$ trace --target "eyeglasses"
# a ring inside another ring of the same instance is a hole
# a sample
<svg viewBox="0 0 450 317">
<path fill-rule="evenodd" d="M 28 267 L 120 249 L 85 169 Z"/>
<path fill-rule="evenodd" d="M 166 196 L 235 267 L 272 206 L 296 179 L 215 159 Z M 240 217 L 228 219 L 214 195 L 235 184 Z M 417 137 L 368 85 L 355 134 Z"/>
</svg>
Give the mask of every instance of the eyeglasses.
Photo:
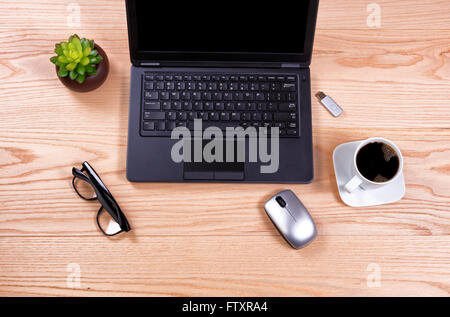
<svg viewBox="0 0 450 317">
<path fill-rule="evenodd" d="M 90 166 L 88 162 L 84 162 L 82 165 L 82 169 L 72 168 L 73 179 L 72 182 L 73 187 L 76 192 L 82 199 L 90 201 L 93 200 L 97 200 L 100 202 L 101 206 L 97 214 L 97 224 L 102 233 L 108 236 L 113 236 L 123 231 L 127 232 L 131 230 L 130 226 L 125 216 L 117 203 L 94 169 Z M 105 209 L 107 213 L 104 212 Z"/>
</svg>

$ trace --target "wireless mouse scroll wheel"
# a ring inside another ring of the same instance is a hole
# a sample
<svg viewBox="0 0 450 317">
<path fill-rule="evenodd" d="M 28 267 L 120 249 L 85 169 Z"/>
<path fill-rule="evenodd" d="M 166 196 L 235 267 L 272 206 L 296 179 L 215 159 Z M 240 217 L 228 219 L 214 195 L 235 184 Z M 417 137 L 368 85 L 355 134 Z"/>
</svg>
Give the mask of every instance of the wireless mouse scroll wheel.
<svg viewBox="0 0 450 317">
<path fill-rule="evenodd" d="M 281 196 L 278 196 L 274 199 L 277 201 L 280 206 L 284 208 L 286 206 L 286 202 L 285 201 Z"/>
</svg>

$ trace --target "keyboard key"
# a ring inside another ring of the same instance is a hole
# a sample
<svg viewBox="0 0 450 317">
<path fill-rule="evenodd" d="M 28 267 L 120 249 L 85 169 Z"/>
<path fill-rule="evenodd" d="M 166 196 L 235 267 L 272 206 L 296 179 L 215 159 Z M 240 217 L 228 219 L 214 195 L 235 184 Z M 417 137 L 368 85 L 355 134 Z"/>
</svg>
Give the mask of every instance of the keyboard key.
<svg viewBox="0 0 450 317">
<path fill-rule="evenodd" d="M 178 112 L 177 115 L 177 120 L 185 121 L 187 119 L 187 115 L 186 112 Z"/>
<path fill-rule="evenodd" d="M 160 110 L 161 108 L 161 103 L 159 102 L 145 102 L 144 105 L 144 109 L 147 110 Z"/>
<path fill-rule="evenodd" d="M 241 120 L 246 121 L 250 121 L 251 119 L 251 114 L 249 113 L 242 113 L 241 116 Z"/>
<path fill-rule="evenodd" d="M 168 100 L 170 99 L 170 95 L 169 92 L 160 92 L 160 99 L 163 100 Z"/>
<path fill-rule="evenodd" d="M 204 110 L 210 111 L 214 110 L 214 107 L 213 102 L 204 102 L 203 105 Z"/>
<path fill-rule="evenodd" d="M 169 90 L 174 90 L 175 88 L 175 83 L 173 82 L 166 82 L 166 89 Z"/>
<path fill-rule="evenodd" d="M 244 100 L 244 98 L 243 93 L 234 93 L 233 95 L 233 99 L 236 100 L 240 100 L 238 101 Z"/>
<path fill-rule="evenodd" d="M 194 82 L 188 82 L 187 85 L 187 89 L 190 90 L 195 90 L 196 88 L 196 83 Z"/>
<path fill-rule="evenodd" d="M 215 121 L 219 120 L 219 113 L 217 112 L 210 112 L 209 115 L 209 119 Z"/>
<path fill-rule="evenodd" d="M 240 121 L 240 113 L 233 112 L 232 114 L 231 112 L 231 120 L 234 121 Z"/>
<path fill-rule="evenodd" d="M 278 109 L 279 107 L 279 111 L 282 111 L 291 112 L 296 110 L 296 104 L 294 103 L 280 103 Z"/>
<path fill-rule="evenodd" d="M 174 121 L 170 121 L 166 123 L 166 130 L 171 131 L 176 127 L 176 122 Z"/>
<path fill-rule="evenodd" d="M 166 126 L 165 125 L 165 121 L 157 121 L 156 124 L 156 129 L 160 131 L 161 131 L 165 130 Z"/>
<path fill-rule="evenodd" d="M 202 99 L 205 100 L 210 100 L 208 101 L 212 100 L 212 94 L 208 92 L 204 92 L 203 94 L 202 92 Z"/>
<path fill-rule="evenodd" d="M 262 120 L 267 121 L 271 121 L 273 119 L 273 115 L 274 114 L 265 112 L 264 114 L 263 112 Z"/>
<path fill-rule="evenodd" d="M 203 119 L 201 120 L 205 121 L 209 119 L 209 115 L 208 112 L 199 112 L 198 114 L 198 118 Z"/>
<path fill-rule="evenodd" d="M 207 90 L 207 83 L 205 82 L 199 82 L 197 85 L 197 89 L 203 91 Z"/>
<path fill-rule="evenodd" d="M 151 131 L 155 129 L 155 123 L 152 121 L 144 121 L 144 124 L 143 129 L 147 131 Z"/>
<path fill-rule="evenodd" d="M 212 98 L 214 100 L 222 100 L 222 93 L 218 92 L 214 92 L 216 93 L 213 93 Z"/>
<path fill-rule="evenodd" d="M 289 92 L 296 91 L 296 89 L 295 84 L 291 83 L 286 83 L 282 85 L 281 90 L 286 91 L 291 91 Z"/>
<path fill-rule="evenodd" d="M 262 93 L 259 92 L 255 94 L 255 100 L 260 101 L 264 101 L 265 99 L 265 95 L 266 94 Z"/>
<path fill-rule="evenodd" d="M 182 107 L 185 110 L 192 110 L 193 108 L 193 106 L 191 102 L 183 102 Z"/>
<path fill-rule="evenodd" d="M 264 83 L 260 84 L 260 90 L 263 91 L 269 91 L 270 89 L 270 85 L 267 83 Z"/>
<path fill-rule="evenodd" d="M 248 93 L 244 93 L 244 100 L 251 101 L 255 100 L 254 99 L 254 94 L 250 92 L 246 92 Z"/>
<path fill-rule="evenodd" d="M 236 105 L 236 110 L 241 111 L 246 110 L 246 103 L 238 102 Z"/>
<path fill-rule="evenodd" d="M 292 121 L 296 119 L 296 113 L 274 113 L 274 120 L 277 121 Z"/>
<path fill-rule="evenodd" d="M 191 96 L 191 93 L 189 92 L 183 92 L 181 95 L 181 99 L 184 100 L 190 100 Z"/>
<path fill-rule="evenodd" d="M 173 111 L 169 111 L 171 112 L 167 112 L 167 119 L 170 120 L 176 120 L 177 116 L 177 113 Z"/>
<path fill-rule="evenodd" d="M 147 120 L 164 120 L 165 118 L 166 113 L 164 112 L 144 112 L 144 119 Z"/>
<path fill-rule="evenodd" d="M 179 92 L 171 92 L 170 95 L 170 99 L 173 100 L 178 100 L 180 99 L 180 95 Z"/>
<path fill-rule="evenodd" d="M 297 131 L 293 129 L 290 129 L 286 130 L 287 135 L 296 135 Z"/>
<path fill-rule="evenodd" d="M 215 102 L 214 105 L 214 109 L 219 111 L 224 110 L 224 103 L 222 102 Z"/>
<path fill-rule="evenodd" d="M 223 100 L 229 101 L 232 100 L 232 94 L 230 92 L 226 92 L 224 93 L 223 94 Z"/>
<path fill-rule="evenodd" d="M 235 104 L 233 103 L 226 103 L 225 108 L 226 110 L 231 111 L 235 110 Z"/>
<path fill-rule="evenodd" d="M 257 121 L 259 121 L 263 118 L 262 117 L 261 113 L 257 112 L 253 113 L 252 114 L 252 120 Z"/>
<path fill-rule="evenodd" d="M 145 94 L 145 99 L 154 100 L 158 100 L 159 98 L 159 94 L 158 92 L 150 91 L 146 91 Z"/>
<path fill-rule="evenodd" d="M 182 91 L 180 90 L 185 90 L 185 86 L 186 87 L 184 82 L 177 82 L 176 87 L 177 90 Z"/>
<path fill-rule="evenodd" d="M 297 94 L 295 93 L 289 93 L 288 95 L 288 99 L 286 100 L 291 101 L 296 101 L 297 97 Z"/>
<path fill-rule="evenodd" d="M 203 110 L 203 102 L 194 102 L 193 107 L 194 110 L 199 110 L 199 111 Z"/>
<path fill-rule="evenodd" d="M 221 112 L 220 115 L 220 120 L 225 121 L 226 121 L 230 120 L 230 116 L 228 112 Z"/>
<path fill-rule="evenodd" d="M 182 103 L 178 101 L 174 102 L 172 102 L 171 107 L 172 110 L 181 110 L 182 108 Z"/>
<path fill-rule="evenodd" d="M 246 108 L 248 109 L 246 110 L 252 111 L 256 111 L 257 107 L 256 103 L 248 103 Z"/>
<path fill-rule="evenodd" d="M 267 106 L 267 110 L 270 111 L 277 111 L 278 109 L 278 107 L 276 103 L 268 103 Z"/>
</svg>

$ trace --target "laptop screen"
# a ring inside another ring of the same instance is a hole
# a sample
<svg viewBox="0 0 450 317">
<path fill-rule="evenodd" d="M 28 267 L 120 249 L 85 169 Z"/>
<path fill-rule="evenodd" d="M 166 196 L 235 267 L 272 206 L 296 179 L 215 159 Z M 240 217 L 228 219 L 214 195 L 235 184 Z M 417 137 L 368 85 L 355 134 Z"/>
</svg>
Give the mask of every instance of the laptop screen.
<svg viewBox="0 0 450 317">
<path fill-rule="evenodd" d="M 244 0 L 210 1 L 135 1 L 129 0 L 132 4 L 132 18 L 128 17 L 129 27 L 131 23 L 134 28 L 133 37 L 130 41 L 136 51 L 141 52 L 190 54 L 203 53 L 213 54 L 218 53 L 228 54 L 232 53 L 251 54 L 309 54 L 304 50 L 310 50 L 312 45 L 312 34 L 308 38 L 308 33 L 314 32 L 315 15 L 310 12 L 317 8 L 311 7 L 311 0 L 300 0 L 295 2 L 283 0 L 269 2 Z"/>
<path fill-rule="evenodd" d="M 206 2 L 186 1 L 175 2 L 169 1 L 137 1 L 138 49 L 145 51 L 179 51 L 202 52 L 256 52 L 279 53 L 299 53 L 303 52 L 306 28 L 308 5 L 308 1 L 298 1 L 294 7 L 291 1 L 254 2 L 253 6 L 242 5 L 245 1 L 210 1 Z"/>
</svg>

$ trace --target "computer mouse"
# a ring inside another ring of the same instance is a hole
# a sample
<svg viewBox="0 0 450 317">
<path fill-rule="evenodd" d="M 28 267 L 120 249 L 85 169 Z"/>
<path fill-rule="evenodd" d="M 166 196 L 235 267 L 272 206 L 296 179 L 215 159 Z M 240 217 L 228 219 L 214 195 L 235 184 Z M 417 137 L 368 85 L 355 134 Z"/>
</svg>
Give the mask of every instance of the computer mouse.
<svg viewBox="0 0 450 317">
<path fill-rule="evenodd" d="M 269 217 L 278 230 L 285 239 L 293 248 L 298 249 L 304 247 L 313 241 L 317 234 L 315 224 L 311 216 L 306 208 L 296 195 L 290 190 L 285 190 L 275 195 L 266 202 L 264 208 Z"/>
</svg>

